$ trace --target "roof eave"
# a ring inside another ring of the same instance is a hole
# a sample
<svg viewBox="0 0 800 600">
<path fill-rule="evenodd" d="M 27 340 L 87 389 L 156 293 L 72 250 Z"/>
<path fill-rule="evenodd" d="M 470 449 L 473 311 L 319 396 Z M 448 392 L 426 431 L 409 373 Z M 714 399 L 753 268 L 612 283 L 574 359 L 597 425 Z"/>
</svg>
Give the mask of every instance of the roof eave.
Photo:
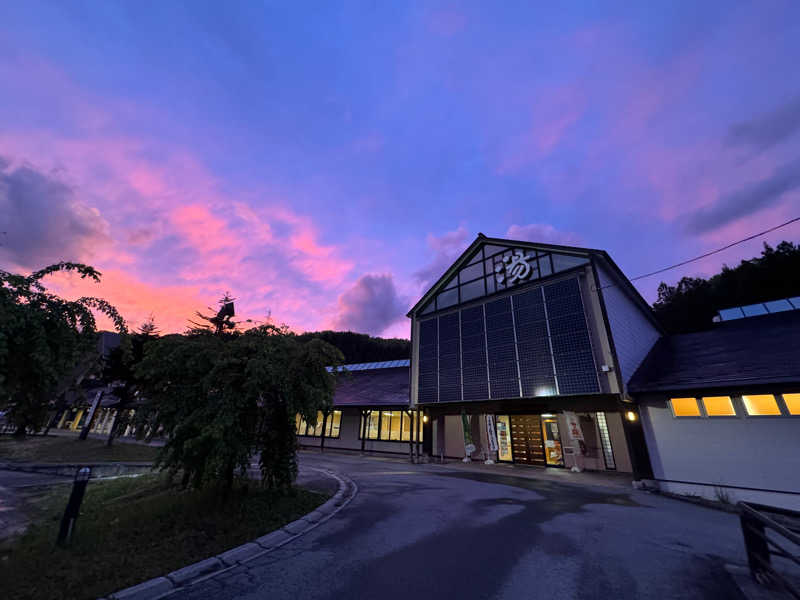
<svg viewBox="0 0 800 600">
<path fill-rule="evenodd" d="M 584 254 L 588 256 L 592 254 L 605 252 L 596 249 L 530 242 L 526 241 L 487 237 L 481 233 L 476 238 L 462 253 L 436 282 L 428 290 L 414 306 L 409 311 L 406 316 L 410 318 L 435 295 L 444 284 L 457 272 L 479 244 L 512 245 L 554 251 L 569 254 Z"/>
</svg>

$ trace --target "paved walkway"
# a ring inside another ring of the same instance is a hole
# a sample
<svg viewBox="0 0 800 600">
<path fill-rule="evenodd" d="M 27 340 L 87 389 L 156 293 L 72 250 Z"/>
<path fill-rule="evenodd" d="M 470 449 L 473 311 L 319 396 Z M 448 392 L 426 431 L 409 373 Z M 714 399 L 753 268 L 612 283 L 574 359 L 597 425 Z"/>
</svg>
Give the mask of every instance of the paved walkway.
<svg viewBox="0 0 800 600">
<path fill-rule="evenodd" d="M 558 599 L 743 599 L 725 566 L 746 564 L 738 518 L 734 515 L 630 489 L 618 482 L 598 478 L 587 484 L 542 470 L 523 471 L 479 465 L 415 465 L 395 459 L 309 452 L 301 455 L 302 463 L 347 473 L 359 486 L 358 496 L 337 516 L 306 535 L 263 557 L 178 592 L 173 598 L 256 599 L 290 599 L 379 598 L 383 600 L 460 598 L 513 599 L 527 598 Z"/>
<path fill-rule="evenodd" d="M 10 537 L 25 530 L 30 521 L 28 513 L 24 508 L 26 500 L 26 488 L 33 488 L 58 484 L 69 483 L 72 478 L 46 474 L 30 473 L 0 469 L 0 540 Z"/>
</svg>

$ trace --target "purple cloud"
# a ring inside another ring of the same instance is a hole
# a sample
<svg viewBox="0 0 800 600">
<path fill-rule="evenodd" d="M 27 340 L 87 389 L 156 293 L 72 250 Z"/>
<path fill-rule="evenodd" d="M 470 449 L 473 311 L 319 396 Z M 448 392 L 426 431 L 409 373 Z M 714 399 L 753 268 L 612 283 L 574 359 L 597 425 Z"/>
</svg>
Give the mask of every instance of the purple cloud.
<svg viewBox="0 0 800 600">
<path fill-rule="evenodd" d="M 736 220 L 758 212 L 763 209 L 774 205 L 787 193 L 800 187 L 800 159 L 796 159 L 775 169 L 771 175 L 756 182 L 744 186 L 730 193 L 721 196 L 718 201 L 709 207 L 693 212 L 687 219 L 687 225 L 689 230 L 696 233 L 702 233 L 712 231 Z"/>
<path fill-rule="evenodd" d="M 506 237 L 513 240 L 564 245 L 579 245 L 583 243 L 580 237 L 574 233 L 561 231 L 549 224 L 534 223 L 526 225 L 511 225 L 506 232 Z"/>
<path fill-rule="evenodd" d="M 0 241 L 0 257 L 7 262 L 23 268 L 35 269 L 60 260 L 84 261 L 93 256 L 98 247 L 109 244 L 108 224 L 98 211 L 79 199 L 72 188 L 57 177 L 39 171 L 30 166 L 11 167 L 11 162 L 6 159 L 0 159 L 0 230 L 4 232 Z"/>
<path fill-rule="evenodd" d="M 334 328 L 375 335 L 379 335 L 389 327 L 403 318 L 408 308 L 408 302 L 398 296 L 392 275 L 364 275 L 348 290 L 339 297 L 338 304 L 338 313 L 334 321 Z"/>
<path fill-rule="evenodd" d="M 424 287 L 429 287 L 446 271 L 455 260 L 466 248 L 470 241 L 470 234 L 462 225 L 458 229 L 444 233 L 440 236 L 429 234 L 427 238 L 428 246 L 434 251 L 434 257 L 428 265 L 413 273 L 415 280 Z"/>
<path fill-rule="evenodd" d="M 768 113 L 762 114 L 750 120 L 737 123 L 729 129 L 727 140 L 730 145 L 751 146 L 761 150 L 771 147 L 787 139 L 800 130 L 800 96 L 797 96 Z"/>
</svg>

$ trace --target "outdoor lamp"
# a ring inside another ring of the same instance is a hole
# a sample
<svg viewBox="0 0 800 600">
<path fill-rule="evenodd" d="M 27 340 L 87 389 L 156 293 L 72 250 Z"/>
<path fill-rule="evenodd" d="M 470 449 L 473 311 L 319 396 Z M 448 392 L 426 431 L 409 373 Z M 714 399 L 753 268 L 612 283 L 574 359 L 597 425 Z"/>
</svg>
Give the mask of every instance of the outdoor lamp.
<svg viewBox="0 0 800 600">
<path fill-rule="evenodd" d="M 423 415 L 423 419 L 422 417 L 423 423 L 427 423 L 429 421 L 429 417 L 427 415 Z"/>
<path fill-rule="evenodd" d="M 635 412 L 628 410 L 630 411 L 626 411 L 625 415 L 628 420 L 632 422 L 635 422 L 638 418 Z"/>
</svg>

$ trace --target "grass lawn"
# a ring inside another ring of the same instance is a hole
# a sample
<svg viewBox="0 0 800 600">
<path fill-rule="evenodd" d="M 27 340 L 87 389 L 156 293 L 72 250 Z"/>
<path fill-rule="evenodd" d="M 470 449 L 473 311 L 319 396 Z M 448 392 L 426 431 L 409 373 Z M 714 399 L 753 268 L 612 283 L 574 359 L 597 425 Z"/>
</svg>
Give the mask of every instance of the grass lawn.
<svg viewBox="0 0 800 600">
<path fill-rule="evenodd" d="M 66 549 L 54 547 L 60 521 L 70 489 L 68 485 L 52 490 L 44 505 L 44 517 L 38 521 L 20 538 L 0 549 L 0 578 L 3 597 L 19 599 L 94 599 L 217 554 L 267 533 L 311 511 L 327 499 L 324 495 L 300 489 L 292 496 L 277 496 L 263 489 L 254 482 L 247 488 L 238 486 L 223 504 L 212 491 L 184 491 L 164 475 L 147 475 L 106 481 L 90 481 L 77 523 L 72 544 Z"/>
<path fill-rule="evenodd" d="M 111 447 L 107 447 L 104 440 L 90 439 L 79 441 L 76 433 L 75 437 L 51 436 L 28 436 L 22 440 L 18 440 L 9 435 L 0 436 L 0 462 L 51 462 L 55 463 L 98 462 L 152 462 L 155 458 L 158 448 L 138 444 L 114 442 Z"/>
</svg>

